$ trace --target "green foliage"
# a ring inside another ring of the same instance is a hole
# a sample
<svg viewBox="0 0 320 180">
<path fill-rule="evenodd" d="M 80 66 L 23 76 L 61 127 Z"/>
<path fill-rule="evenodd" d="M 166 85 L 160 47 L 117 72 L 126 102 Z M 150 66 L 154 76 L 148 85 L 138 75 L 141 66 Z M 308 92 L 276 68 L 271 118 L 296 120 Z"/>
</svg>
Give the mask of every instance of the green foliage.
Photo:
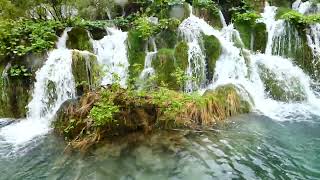
<svg viewBox="0 0 320 180">
<path fill-rule="evenodd" d="M 119 112 L 120 111 L 119 106 L 115 105 L 113 101 L 115 98 L 115 93 L 113 93 L 109 91 L 103 91 L 101 95 L 101 98 L 99 102 L 95 104 L 95 105 L 91 110 L 89 115 L 94 121 L 94 125 L 99 127 L 100 126 L 104 126 L 108 124 L 112 124 L 117 122 L 114 118 L 115 114 Z"/>
<path fill-rule="evenodd" d="M 253 26 L 256 24 L 256 20 L 260 18 L 261 16 L 255 12 L 253 11 L 250 12 L 240 13 L 237 12 L 233 17 L 233 20 L 237 23 L 245 23 L 250 25 Z"/>
<path fill-rule="evenodd" d="M 134 22 L 134 27 L 136 31 L 138 34 L 138 36 L 144 40 L 148 40 L 147 39 L 155 34 L 156 34 L 157 29 L 157 25 L 154 24 L 149 21 L 147 17 L 138 17 Z"/>
<path fill-rule="evenodd" d="M 189 79 L 190 81 L 190 77 L 187 75 L 185 70 L 183 70 L 179 67 L 178 66 L 175 70 L 175 72 L 171 73 L 170 76 L 175 79 L 178 85 L 181 89 L 184 89 L 185 84 Z"/>
<path fill-rule="evenodd" d="M 27 20 L 11 21 L 13 20 L 8 20 L 0 22 L 0 54 L 5 55 L 18 56 L 22 56 L 30 52 L 41 52 L 52 48 L 55 46 L 55 42 L 57 38 L 56 33 L 57 30 L 63 28 L 63 24 L 59 22 L 55 21 L 43 21 L 35 22 Z"/>
<path fill-rule="evenodd" d="M 221 44 L 219 40 L 215 36 L 211 36 L 203 35 L 203 40 L 204 48 L 206 56 L 207 63 L 208 69 L 207 68 L 208 77 L 213 77 L 214 72 L 216 65 L 216 63 L 221 54 L 222 50 Z"/>
<path fill-rule="evenodd" d="M 94 20 L 98 20 L 98 19 L 102 20 L 105 19 L 109 19 L 108 14 L 109 12 L 112 17 L 113 13 L 110 11 L 116 8 L 115 4 L 113 0 L 77 0 L 76 6 L 79 12 L 79 16 L 85 19 Z"/>
<path fill-rule="evenodd" d="M 155 24 L 151 22 L 150 21 L 147 17 L 143 16 L 145 17 L 140 17 L 135 20 L 133 24 L 134 24 L 134 28 L 135 30 L 138 34 L 138 36 L 144 40 L 146 40 L 152 36 L 153 36 L 163 30 L 175 30 L 178 26 L 180 23 L 180 21 L 176 19 L 161 19 L 158 24 Z"/>
<path fill-rule="evenodd" d="M 210 11 L 211 14 L 217 14 L 219 11 L 218 5 L 213 1 L 211 0 L 193 0 L 192 4 L 194 8 L 203 8 Z"/>
<path fill-rule="evenodd" d="M 15 65 L 11 67 L 9 71 L 9 75 L 12 77 L 22 77 L 20 76 L 27 77 L 32 76 L 31 72 L 24 66 Z"/>
<path fill-rule="evenodd" d="M 297 26 L 302 28 L 310 24 L 320 23 L 320 14 L 304 15 L 296 11 L 292 10 L 291 10 L 281 16 L 280 18 L 285 20 Z"/>
</svg>

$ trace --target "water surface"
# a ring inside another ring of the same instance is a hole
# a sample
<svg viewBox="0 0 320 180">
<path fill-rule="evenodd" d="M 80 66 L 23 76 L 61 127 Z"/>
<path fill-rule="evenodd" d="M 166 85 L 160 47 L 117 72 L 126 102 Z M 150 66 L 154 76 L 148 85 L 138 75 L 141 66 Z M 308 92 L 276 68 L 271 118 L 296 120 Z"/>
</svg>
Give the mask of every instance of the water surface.
<svg viewBox="0 0 320 180">
<path fill-rule="evenodd" d="M 0 169 L 1 179 L 112 179 L 137 179 L 141 180 L 158 179 L 237 179 L 320 179 L 320 121 L 318 117 L 311 117 L 307 120 L 303 121 L 279 122 L 260 115 L 252 114 L 237 117 L 230 120 L 227 124 L 209 130 L 196 132 L 186 131 L 166 131 L 156 132 L 152 135 L 145 136 L 137 134 L 127 137 L 131 140 L 123 138 L 112 144 L 105 144 L 87 154 L 65 151 L 66 145 L 62 139 L 52 134 L 31 143 L 26 147 L 13 152 L 11 147 L 1 146 Z"/>
</svg>

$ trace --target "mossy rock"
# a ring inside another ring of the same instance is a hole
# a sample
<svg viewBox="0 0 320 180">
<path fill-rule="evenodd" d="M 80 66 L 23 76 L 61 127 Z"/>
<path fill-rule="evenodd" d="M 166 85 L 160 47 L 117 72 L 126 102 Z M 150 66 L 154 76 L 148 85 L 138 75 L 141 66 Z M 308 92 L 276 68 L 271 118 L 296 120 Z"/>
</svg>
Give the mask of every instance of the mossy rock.
<svg viewBox="0 0 320 180">
<path fill-rule="evenodd" d="M 93 52 L 93 46 L 91 42 L 90 43 L 90 38 L 87 31 L 84 29 L 76 27 L 77 28 L 74 28 L 70 31 L 68 33 L 68 38 L 66 43 L 67 47 L 67 48 L 71 49 L 75 49 L 85 51 Z"/>
<path fill-rule="evenodd" d="M 77 95 L 81 95 L 86 92 L 93 90 L 99 86 L 101 81 L 101 70 L 96 58 L 96 56 L 88 52 L 83 52 L 75 50 L 72 53 L 72 72 L 75 80 L 77 91 Z"/>
<path fill-rule="evenodd" d="M 138 78 L 140 74 L 143 69 L 146 55 L 145 49 L 146 45 L 146 41 L 139 37 L 139 36 L 138 32 L 134 31 L 129 31 L 128 34 L 127 47 L 128 45 L 128 60 L 130 65 L 129 66 L 129 80 L 134 81 Z M 135 82 L 130 82 L 133 83 Z"/>
<path fill-rule="evenodd" d="M 181 21 L 182 21 L 190 16 L 190 13 L 189 4 L 185 2 L 183 4 L 179 4 L 171 6 L 170 5 L 169 16 L 171 18 L 175 18 L 180 20 Z"/>
<path fill-rule="evenodd" d="M 30 100 L 31 96 L 31 91 L 30 93 L 32 82 L 29 78 L 14 78 L 8 77 L 8 80 L 2 79 L 0 81 L 1 81 L 0 86 L 1 84 L 0 97 L 0 117 L 3 118 L 22 118 L 26 117 L 27 110 L 26 107 L 28 104 Z"/>
<path fill-rule="evenodd" d="M 155 59 L 152 62 L 152 66 L 155 70 L 156 76 L 156 80 L 158 85 L 166 84 L 169 89 L 179 90 L 181 89 L 177 83 L 176 79 L 172 76 L 176 69 L 174 54 L 174 50 L 172 49 L 160 49 L 157 54 Z"/>
<path fill-rule="evenodd" d="M 239 92 L 239 88 L 232 84 L 228 84 L 226 85 L 220 86 L 213 90 L 207 90 L 203 95 L 204 98 L 214 98 L 220 105 L 224 106 L 224 110 L 228 112 L 230 117 L 239 114 L 248 113 L 250 112 L 252 108 L 249 102 L 242 97 Z"/>
<path fill-rule="evenodd" d="M 11 64 L 11 68 L 9 68 L 7 72 L 7 76 L 2 76 L 0 80 L 0 118 L 22 118 L 26 117 L 27 110 L 26 107 L 31 99 L 32 90 L 35 79 L 35 73 L 42 65 L 47 56 L 46 53 L 32 53 L 21 57 L 16 57 L 13 59 L 6 57 L 4 57 L 0 64 L 0 72 L 4 73 L 3 72 L 7 65 Z M 14 76 L 10 74 L 10 69 L 13 67 L 20 67 L 23 66 L 27 71 L 27 75 L 23 75 L 24 73 L 20 75 L 14 75 Z"/>
<path fill-rule="evenodd" d="M 189 47 L 186 41 L 180 41 L 176 46 L 174 50 L 174 54 L 175 60 L 177 67 L 178 67 L 182 70 L 186 70 L 188 66 L 188 53 Z"/>
<path fill-rule="evenodd" d="M 105 38 L 103 37 L 109 34 L 107 33 L 106 29 L 102 28 L 94 28 L 90 30 L 89 29 L 90 35 L 91 33 L 93 39 L 95 40 L 99 40 L 103 38 Z"/>
<path fill-rule="evenodd" d="M 264 83 L 266 90 L 270 96 L 271 97 L 276 100 L 286 102 L 299 102 L 303 101 L 307 99 L 307 96 L 305 91 L 300 81 L 294 77 L 286 78 L 285 80 L 281 79 L 277 79 L 275 74 L 262 64 L 259 64 L 260 75 L 262 80 Z"/>
<path fill-rule="evenodd" d="M 263 23 L 257 23 L 254 27 L 254 31 L 253 38 L 254 36 L 253 50 L 255 51 L 259 51 L 263 53 L 265 52 L 266 47 L 268 38 L 268 34 L 266 29 L 266 25 Z"/>
<path fill-rule="evenodd" d="M 194 14 L 198 17 L 203 18 L 207 23 L 216 28 L 221 29 L 223 26 L 222 21 L 221 23 L 220 17 L 218 12 L 214 12 L 211 10 L 206 8 L 202 8 L 196 7 L 194 9 Z"/>
<path fill-rule="evenodd" d="M 266 26 L 264 23 L 248 22 L 235 22 L 235 28 L 239 31 L 243 44 L 246 49 L 251 49 L 249 50 L 264 52 L 265 50 L 268 36 L 266 28 Z"/>
<path fill-rule="evenodd" d="M 157 48 L 161 49 L 162 48 L 174 48 L 177 43 L 178 39 L 177 31 L 165 30 L 163 31 L 160 32 L 160 33 L 156 35 L 155 39 L 157 47 Z"/>
<path fill-rule="evenodd" d="M 285 31 L 286 36 L 284 37 L 280 36 L 278 40 L 277 38 L 276 41 L 273 51 L 273 54 L 279 55 L 283 57 L 292 59 L 296 65 L 297 65 L 302 69 L 304 70 L 306 74 L 308 74 L 313 77 L 316 78 L 315 73 L 317 71 L 317 67 L 314 66 L 314 59 L 312 51 L 308 44 L 307 36 L 305 30 L 305 28 L 301 28 L 300 26 L 296 26 L 296 25 L 289 22 L 286 22 L 284 27 L 286 32 Z M 280 44 L 281 48 L 278 47 Z M 281 42 L 276 42 L 279 41 Z"/>
<path fill-rule="evenodd" d="M 206 56 L 207 70 L 207 79 L 212 79 L 214 74 L 215 66 L 216 68 L 216 63 L 220 56 L 222 51 L 222 49 L 220 41 L 214 36 L 203 35 L 203 40 L 204 48 Z"/>
<path fill-rule="evenodd" d="M 180 128 L 197 129 L 205 127 L 211 127 L 217 123 L 223 123 L 228 118 L 242 113 L 246 113 L 250 112 L 251 108 L 250 104 L 242 99 L 236 88 L 232 85 L 228 85 L 219 87 L 215 90 L 209 91 L 204 95 L 184 93 L 162 88 L 156 89 L 152 91 L 137 91 L 129 89 L 124 89 L 114 86 L 102 89 L 97 92 L 91 92 L 84 95 L 75 103 L 72 101 L 64 104 L 58 112 L 58 120 L 54 125 L 55 132 L 64 136 L 67 140 L 71 140 L 70 147 L 77 148 L 84 150 L 93 145 L 100 142 L 106 142 L 103 140 L 111 140 L 116 137 L 122 137 L 131 133 L 141 132 L 148 133 L 156 129 L 173 129 Z M 104 113 L 109 110 L 113 110 L 108 114 Z"/>
</svg>

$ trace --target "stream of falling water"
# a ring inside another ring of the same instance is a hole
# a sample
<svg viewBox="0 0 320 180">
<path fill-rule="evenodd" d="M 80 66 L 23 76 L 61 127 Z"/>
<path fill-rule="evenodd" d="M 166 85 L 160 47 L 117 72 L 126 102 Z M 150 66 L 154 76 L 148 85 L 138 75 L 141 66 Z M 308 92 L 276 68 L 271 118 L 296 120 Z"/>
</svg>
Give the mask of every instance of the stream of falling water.
<svg viewBox="0 0 320 180">
<path fill-rule="evenodd" d="M 297 116 L 303 116 L 307 118 L 312 114 L 320 114 L 320 101 L 316 97 L 311 88 L 311 80 L 300 68 L 296 66 L 288 59 L 283 58 L 279 56 L 273 56 L 272 53 L 273 42 L 277 33 L 277 24 L 281 24 L 274 21 L 274 16 L 276 8 L 270 7 L 266 7 L 265 15 L 269 16 L 264 16 L 267 26 L 269 34 L 269 41 L 267 45 L 267 54 L 249 54 L 248 51 L 244 51 L 234 45 L 239 37 L 239 33 L 234 29 L 232 24 L 219 31 L 207 24 L 204 20 L 192 15 L 183 22 L 179 28 L 182 33 L 189 41 L 197 38 L 200 33 L 216 36 L 219 40 L 222 46 L 222 53 L 216 64 L 215 73 L 213 79 L 213 83 L 207 88 L 213 89 L 219 86 L 227 84 L 234 84 L 248 93 L 253 101 L 255 111 L 263 114 L 277 120 L 295 120 Z M 276 80 L 282 83 L 278 85 L 286 88 L 286 93 L 291 93 L 302 94 L 307 98 L 303 101 L 299 102 L 288 101 L 290 102 L 283 102 L 272 99 L 266 91 L 266 86 L 262 79 L 262 72 L 261 65 L 274 74 Z M 292 87 L 292 83 L 296 83 L 300 90 L 296 92 L 290 92 L 290 87 Z M 189 44 L 189 54 L 202 54 L 196 49 L 192 49 Z M 193 41 L 194 46 L 200 46 L 198 41 Z M 200 66 L 205 67 L 201 63 Z M 244 52 L 248 53 L 246 56 Z"/>
<path fill-rule="evenodd" d="M 154 74 L 155 71 L 153 67 L 152 66 L 152 62 L 155 58 L 158 52 L 157 47 L 155 41 L 155 37 L 154 39 L 153 37 L 149 39 L 149 43 L 146 44 L 146 55 L 145 59 L 144 68 L 140 75 L 140 79 L 143 81 L 145 80 Z M 152 46 L 152 51 L 149 51 L 149 44 L 153 45 Z"/>
<path fill-rule="evenodd" d="M 36 74 L 36 82 L 34 85 L 34 90 L 32 94 L 32 99 L 28 106 L 27 118 L 17 123 L 5 127 L 0 130 L 0 139 L 3 139 L 4 143 L 16 146 L 22 145 L 41 135 L 46 134 L 50 129 L 51 121 L 62 104 L 67 100 L 75 97 L 75 84 L 71 69 L 72 57 L 72 51 L 66 48 L 66 41 L 68 37 L 68 33 L 72 28 L 67 28 L 59 39 L 57 44 L 57 48 L 49 53 L 48 58 L 44 65 Z"/>
<path fill-rule="evenodd" d="M 111 84 L 115 81 L 119 81 L 119 82 L 122 87 L 126 87 L 127 75 L 129 65 L 127 55 L 127 48 L 126 44 L 127 36 L 127 32 L 123 32 L 115 28 L 107 28 L 108 35 L 101 40 L 93 41 L 93 46 L 99 62 L 102 65 L 105 72 L 106 73 L 102 81 L 102 85 L 106 85 Z"/>
</svg>

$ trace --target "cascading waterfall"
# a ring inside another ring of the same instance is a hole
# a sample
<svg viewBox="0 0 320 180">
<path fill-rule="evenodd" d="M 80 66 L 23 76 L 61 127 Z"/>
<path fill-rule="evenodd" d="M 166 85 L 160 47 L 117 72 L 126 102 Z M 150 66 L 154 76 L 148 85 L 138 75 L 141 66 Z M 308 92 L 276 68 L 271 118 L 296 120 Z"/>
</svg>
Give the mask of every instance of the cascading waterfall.
<svg viewBox="0 0 320 180">
<path fill-rule="evenodd" d="M 307 32 L 307 42 L 309 47 L 311 48 L 313 56 L 313 64 L 315 71 L 315 75 L 318 76 L 319 74 L 320 73 L 316 70 L 319 68 L 317 68 L 320 64 L 319 57 L 320 59 L 320 25 L 318 22 L 317 24 L 311 25 L 310 26 L 308 31 Z"/>
<path fill-rule="evenodd" d="M 154 73 L 154 68 L 152 66 L 152 62 L 156 56 L 158 51 L 156 45 L 155 40 L 153 37 L 149 39 L 149 43 L 146 44 L 146 55 L 145 59 L 144 68 L 140 75 L 140 79 L 143 80 L 144 80 L 153 75 Z M 152 46 L 152 51 L 149 51 L 149 44 L 153 45 Z"/>
<path fill-rule="evenodd" d="M 310 87 L 312 81 L 300 68 L 296 66 L 289 60 L 279 56 L 274 56 L 271 54 L 283 55 L 280 50 L 274 51 L 274 47 L 282 48 L 280 42 L 286 40 L 279 38 L 284 34 L 287 27 L 278 29 L 284 22 L 275 20 L 276 7 L 267 6 L 263 15 L 262 21 L 266 23 L 269 36 L 266 54 L 252 54 L 243 47 L 239 32 L 235 30 L 232 24 L 226 26 L 220 31 L 215 29 L 203 20 L 193 15 L 192 8 L 190 17 L 184 20 L 179 27 L 179 31 L 181 35 L 188 43 L 189 48 L 188 53 L 188 59 L 189 65 L 187 69 L 187 75 L 193 78 L 187 82 L 187 90 L 188 92 L 200 89 L 213 89 L 219 86 L 232 83 L 237 86 L 248 99 L 252 99 L 254 110 L 274 119 L 283 120 L 294 120 L 297 115 L 307 117 L 311 114 L 319 114 L 320 101 L 315 95 L 313 91 Z M 57 49 L 51 51 L 45 64 L 36 74 L 36 81 L 31 101 L 28 106 L 29 109 L 26 120 L 5 127 L 0 130 L 0 137 L 6 143 L 17 145 L 23 144 L 31 140 L 40 135 L 47 133 L 50 129 L 50 123 L 63 102 L 76 96 L 74 79 L 72 73 L 72 51 L 66 48 L 67 33 L 72 29 L 67 27 L 57 44 Z M 106 75 L 101 83 L 104 85 L 111 84 L 116 80 L 113 74 L 117 74 L 121 85 L 125 87 L 129 63 L 128 63 L 126 42 L 127 38 L 127 33 L 113 28 L 107 28 L 108 34 L 103 39 L 96 41 L 92 41 L 99 62 L 105 67 Z M 213 79 L 213 83 L 206 87 L 204 86 L 206 81 L 206 62 L 201 40 L 202 34 L 216 37 L 220 42 L 222 47 L 222 51 L 221 55 L 216 63 L 215 73 L 213 77 L 208 77 Z M 266 86 L 262 76 L 264 70 L 268 70 L 273 74 L 273 78 L 284 88 L 284 92 L 296 95 L 300 95 L 305 98 L 299 102 L 291 101 L 283 102 L 275 100 L 270 96 L 270 92 L 266 92 Z M 147 53 L 144 72 L 143 71 L 141 77 L 153 71 L 152 65 L 152 61 L 157 52 L 157 49 L 153 38 L 151 41 L 153 51 Z M 319 28 L 315 25 L 311 30 L 309 36 L 309 41 L 314 47 L 314 54 L 318 53 L 319 44 Z M 300 91 L 291 90 L 290 87 L 296 87 Z M 290 37 L 296 35 L 294 32 Z"/>
<path fill-rule="evenodd" d="M 206 68 L 205 55 L 200 45 L 201 39 L 201 33 L 200 29 L 194 26 L 195 20 L 195 19 L 199 19 L 193 15 L 192 12 L 192 8 L 190 5 L 190 17 L 185 20 L 181 23 L 179 27 L 179 31 L 182 37 L 185 39 L 188 44 L 188 63 L 187 74 L 189 78 L 189 79 L 186 84 L 186 91 L 189 92 L 196 90 L 201 88 L 201 84 L 202 86 L 206 81 L 206 71 L 205 66 Z"/>
<path fill-rule="evenodd" d="M 57 44 L 57 49 L 50 52 L 47 60 L 44 65 L 36 74 L 36 81 L 34 85 L 34 89 L 32 95 L 32 99 L 28 105 L 27 119 L 17 123 L 5 127 L 0 130 L 0 137 L 4 139 L 4 142 L 18 146 L 27 142 L 38 136 L 45 134 L 50 130 L 50 124 L 56 113 L 60 107 L 66 100 L 74 98 L 76 96 L 75 89 L 75 84 L 72 72 L 71 63 L 72 65 L 72 51 L 66 48 L 66 41 L 68 37 L 68 32 L 72 29 L 67 27 Z"/>
<path fill-rule="evenodd" d="M 285 57 L 290 57 L 294 56 L 297 49 L 301 48 L 302 41 L 298 33 L 298 31 L 287 22 L 283 20 L 276 20 L 275 15 L 276 17 L 277 7 L 271 6 L 266 6 L 264 12 L 263 14 L 262 12 L 262 17 L 261 21 L 265 23 L 267 27 L 268 37 L 268 39 L 266 47 L 266 54 L 273 55 L 277 55 Z"/>
<path fill-rule="evenodd" d="M 315 95 L 310 87 L 311 80 L 300 68 L 296 66 L 289 60 L 278 56 L 274 56 L 270 54 L 250 54 L 250 52 L 243 49 L 242 42 L 238 32 L 234 29 L 232 24 L 219 31 L 210 26 L 203 20 L 191 14 L 191 16 L 183 22 L 179 29 L 186 39 L 193 40 L 194 36 L 199 37 L 203 33 L 207 35 L 212 35 L 218 38 L 222 47 L 222 53 L 216 64 L 215 73 L 213 78 L 213 82 L 207 89 L 213 89 L 219 86 L 227 84 L 233 84 L 243 90 L 243 95 L 246 96 L 249 94 L 255 110 L 274 119 L 281 120 L 295 120 L 296 115 L 308 117 L 311 114 L 319 114 L 319 108 L 320 102 Z M 266 89 L 266 85 L 263 81 L 261 75 L 262 72 L 261 65 L 273 73 L 275 79 L 282 83 L 281 86 L 285 87 L 285 93 L 291 93 L 295 95 L 295 93 L 301 93 L 306 99 L 300 102 L 295 102 L 291 101 L 287 102 L 282 102 L 272 99 Z M 267 11 L 264 12 L 271 18 L 264 16 L 265 20 L 273 20 L 276 8 L 272 7 L 267 7 Z M 275 30 L 271 33 L 276 33 L 277 26 L 273 26 L 275 21 L 270 21 L 267 25 L 269 30 Z M 295 86 L 299 88 L 299 92 L 294 92 L 288 88 L 292 87 L 292 83 L 295 83 Z M 270 42 L 274 41 L 274 35 L 271 34 Z M 201 47 L 196 40 L 197 46 Z"/>
<path fill-rule="evenodd" d="M 127 54 L 127 48 L 126 44 L 127 36 L 127 32 L 123 32 L 115 28 L 107 28 L 108 35 L 102 39 L 97 41 L 93 41 L 93 46 L 99 62 L 102 65 L 105 72 L 106 73 L 102 81 L 102 85 L 106 85 L 111 84 L 115 81 L 120 80 L 119 84 L 123 87 L 126 87 L 127 75 L 129 64 Z"/>
</svg>

